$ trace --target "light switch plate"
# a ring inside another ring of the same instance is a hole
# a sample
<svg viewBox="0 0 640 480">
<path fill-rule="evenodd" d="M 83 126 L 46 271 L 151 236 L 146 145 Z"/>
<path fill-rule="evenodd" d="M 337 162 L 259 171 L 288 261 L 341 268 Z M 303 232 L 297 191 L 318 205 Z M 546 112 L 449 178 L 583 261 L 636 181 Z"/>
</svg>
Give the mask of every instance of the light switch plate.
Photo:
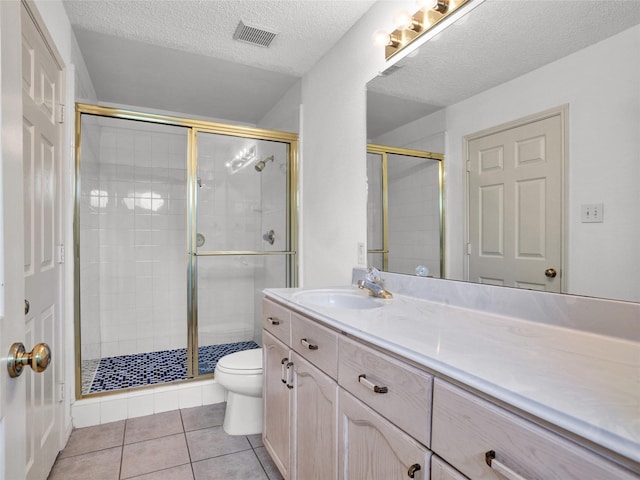
<svg viewBox="0 0 640 480">
<path fill-rule="evenodd" d="M 604 215 L 603 207 L 603 203 L 597 204 L 583 204 L 581 208 L 581 219 L 582 223 L 599 223 L 603 222 L 603 213 Z"/>
</svg>

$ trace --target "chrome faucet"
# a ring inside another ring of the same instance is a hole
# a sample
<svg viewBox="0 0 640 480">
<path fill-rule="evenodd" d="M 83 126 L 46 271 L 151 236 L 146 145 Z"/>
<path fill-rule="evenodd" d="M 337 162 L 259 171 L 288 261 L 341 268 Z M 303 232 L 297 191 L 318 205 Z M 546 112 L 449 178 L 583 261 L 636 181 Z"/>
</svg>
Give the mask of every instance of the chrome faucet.
<svg viewBox="0 0 640 480">
<path fill-rule="evenodd" d="M 374 297 L 388 299 L 393 298 L 393 295 L 382 287 L 383 286 L 379 284 L 371 281 L 361 279 L 357 282 L 359 289 L 367 289 Z"/>
</svg>

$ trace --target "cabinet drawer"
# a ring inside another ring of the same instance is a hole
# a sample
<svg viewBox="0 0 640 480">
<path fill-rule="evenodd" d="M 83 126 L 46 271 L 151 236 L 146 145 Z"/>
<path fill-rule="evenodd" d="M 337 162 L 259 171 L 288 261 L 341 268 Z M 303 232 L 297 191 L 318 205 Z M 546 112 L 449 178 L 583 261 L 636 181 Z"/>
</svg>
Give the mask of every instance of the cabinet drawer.
<svg viewBox="0 0 640 480">
<path fill-rule="evenodd" d="M 293 313 L 292 316 L 292 328 L 291 347 L 298 353 L 333 378 L 337 379 L 337 367 L 338 363 L 337 346 L 337 333 L 310 320 Z"/>
<path fill-rule="evenodd" d="M 465 476 L 460 473 L 441 459 L 435 455 L 432 455 L 431 460 L 431 476 L 430 480 L 469 480 Z"/>
<path fill-rule="evenodd" d="M 426 446 L 430 445 L 431 402 L 433 377 L 426 373 L 370 348 L 345 338 L 340 338 L 340 368 L 338 378 L 339 384 L 344 388 Z"/>
<path fill-rule="evenodd" d="M 436 379 L 434 387 L 432 445 L 432 450 L 463 473 L 474 480 L 514 478 L 556 480 L 587 479 L 600 480 L 605 479 L 630 480 L 637 477 L 593 453 L 506 410 L 446 382 Z M 494 452 L 495 458 L 489 467 L 485 458 L 487 452 Z"/>
<path fill-rule="evenodd" d="M 288 345 L 290 344 L 291 314 L 289 310 L 265 298 L 263 301 L 263 311 L 262 315 L 263 321 L 263 328 L 271 333 L 281 341 Z"/>
</svg>

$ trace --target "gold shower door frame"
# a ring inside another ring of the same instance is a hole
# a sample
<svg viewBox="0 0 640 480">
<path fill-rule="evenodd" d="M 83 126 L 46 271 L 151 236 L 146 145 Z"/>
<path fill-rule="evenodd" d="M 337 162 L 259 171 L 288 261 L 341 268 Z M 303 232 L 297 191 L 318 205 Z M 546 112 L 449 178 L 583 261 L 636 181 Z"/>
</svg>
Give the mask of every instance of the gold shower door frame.
<svg viewBox="0 0 640 480">
<path fill-rule="evenodd" d="M 444 278 L 445 273 L 444 268 L 444 199 L 444 155 L 437 153 L 382 145 L 374 144 L 367 144 L 367 153 L 376 154 L 381 155 L 382 195 L 382 249 L 368 249 L 367 254 L 382 254 L 383 262 L 383 271 L 388 271 L 389 250 L 388 229 L 388 155 L 401 155 L 435 160 L 439 161 L 439 177 L 438 182 L 439 192 L 438 199 L 439 203 L 438 208 L 440 219 L 439 218 L 440 268 L 440 278 Z"/>
<path fill-rule="evenodd" d="M 80 168 L 81 160 L 81 120 L 83 114 L 88 115 L 125 119 L 187 128 L 187 248 L 186 252 L 187 290 L 187 381 L 213 377 L 212 373 L 202 375 L 198 374 L 198 326 L 197 257 L 201 256 L 262 255 L 281 255 L 286 257 L 286 286 L 291 287 L 297 286 L 298 280 L 297 250 L 298 226 L 297 186 L 298 182 L 298 134 L 184 118 L 153 114 L 81 103 L 76 103 L 75 146 L 75 190 L 74 219 L 74 296 L 76 399 L 121 393 L 121 390 L 82 395 L 81 319 L 80 314 L 80 214 L 81 186 Z M 198 133 L 206 133 L 279 142 L 287 144 L 286 247 L 284 251 L 198 251 L 196 234 L 197 212 L 197 143 Z M 141 389 L 157 387 L 156 385 L 130 388 Z"/>
</svg>

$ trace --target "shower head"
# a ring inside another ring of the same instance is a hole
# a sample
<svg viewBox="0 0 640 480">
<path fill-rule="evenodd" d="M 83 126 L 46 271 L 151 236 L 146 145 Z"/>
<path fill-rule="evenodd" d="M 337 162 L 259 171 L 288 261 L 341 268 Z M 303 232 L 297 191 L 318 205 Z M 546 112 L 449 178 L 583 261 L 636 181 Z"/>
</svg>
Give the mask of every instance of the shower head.
<svg viewBox="0 0 640 480">
<path fill-rule="evenodd" d="M 273 163 L 274 159 L 274 156 L 272 155 L 256 163 L 255 167 L 254 167 L 256 171 L 261 172 L 263 171 L 265 167 L 267 162 L 272 161 Z"/>
</svg>

